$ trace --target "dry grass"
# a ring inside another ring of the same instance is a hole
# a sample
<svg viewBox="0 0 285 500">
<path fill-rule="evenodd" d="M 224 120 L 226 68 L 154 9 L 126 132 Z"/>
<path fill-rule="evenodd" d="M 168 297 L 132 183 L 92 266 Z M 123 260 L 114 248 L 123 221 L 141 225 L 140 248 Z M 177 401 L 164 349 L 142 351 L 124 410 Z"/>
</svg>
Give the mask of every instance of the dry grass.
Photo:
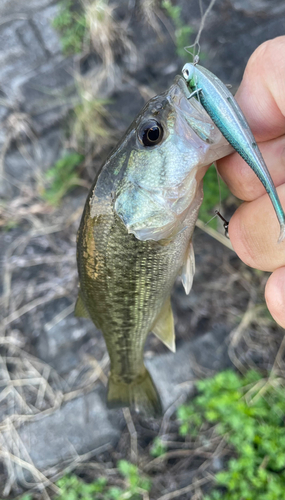
<svg viewBox="0 0 285 500">
<path fill-rule="evenodd" d="M 97 370 L 94 370 L 94 359 L 88 366 L 88 358 L 84 364 L 84 377 L 81 381 L 81 385 L 75 390 L 70 390 L 66 384 L 49 365 L 29 354 L 22 347 L 19 340 L 11 334 L 0 338 L 0 349 L 1 381 L 0 386 L 5 387 L 0 394 L 1 413 L 2 417 L 0 424 L 0 460 L 3 464 L 6 471 L 4 484 L 0 494 L 6 496 L 18 490 L 19 483 L 28 490 L 35 489 L 42 492 L 44 498 L 49 498 L 46 488 L 56 493 L 60 492 L 51 479 L 46 476 L 54 475 L 54 469 L 50 472 L 44 473 L 38 470 L 32 461 L 21 439 L 18 431 L 24 423 L 31 422 L 38 418 L 42 418 L 59 410 L 61 405 L 93 390 L 96 382 L 106 376 L 102 370 L 106 368 L 108 361 L 107 356 L 101 363 L 97 363 Z M 81 460 L 79 456 L 70 457 L 68 466 L 71 471 Z M 93 454 L 89 452 L 82 460 L 88 459 Z M 105 446 L 102 451 L 109 447 Z M 59 469 L 62 474 L 61 465 Z"/>
<path fill-rule="evenodd" d="M 160 38 L 162 35 L 160 26 L 158 22 L 159 17 L 161 14 L 157 0 L 141 0 L 139 4 L 139 6 L 146 24 L 150 26 L 158 35 Z"/>
<path fill-rule="evenodd" d="M 114 79 L 116 75 L 114 69 L 116 58 L 124 54 L 128 57 L 131 63 L 135 63 L 136 59 L 136 50 L 128 35 L 127 25 L 116 20 L 114 13 L 117 4 L 110 4 L 108 0 L 83 0 L 84 7 L 87 25 L 93 50 L 99 55 L 103 63 L 103 67 L 108 71 L 107 75 L 108 79 Z"/>
<path fill-rule="evenodd" d="M 21 331 L 21 323 L 28 315 L 37 324 L 41 309 L 51 302 L 63 297 L 69 297 L 73 302 L 44 326 L 48 331 L 74 310 L 74 293 L 77 287 L 77 274 L 75 262 L 75 234 L 82 207 L 70 214 L 70 210 L 39 214 L 39 210 L 35 210 L 33 217 L 29 221 L 32 228 L 14 239 L 3 255 L 4 261 L 2 281 L 3 292 L 0 304 L 2 315 L 0 334 L 0 389 L 3 388 L 0 394 L 0 459 L 6 471 L 3 489 L 0 494 L 5 496 L 18 489 L 18 481 L 27 489 L 36 488 L 41 491 L 43 498 L 49 498 L 46 488 L 58 492 L 52 481 L 36 468 L 21 441 L 18 430 L 25 422 L 30 422 L 36 418 L 41 418 L 58 410 L 62 404 L 94 389 L 94 384 L 100 380 L 106 382 L 105 370 L 108 364 L 108 356 L 104 357 L 100 363 L 93 359 L 85 358 L 81 366 L 78 366 L 77 373 L 79 382 L 75 388 L 62 379 L 52 367 L 29 353 L 29 344 Z M 35 255 L 26 252 L 27 247 L 32 248 L 33 244 L 48 246 L 52 252 Z M 28 283 L 21 277 L 21 271 L 28 271 L 34 268 L 42 269 L 39 276 L 35 275 Z M 65 238 L 68 233 L 68 248 L 62 249 L 60 236 Z M 14 208 L 21 206 L 18 198 L 18 204 Z"/>
<path fill-rule="evenodd" d="M 23 146 L 22 139 L 28 137 L 33 143 L 35 140 L 35 135 L 33 131 L 32 125 L 32 121 L 29 115 L 15 110 L 9 114 L 2 126 L 5 131 L 6 137 L 1 149 L 0 156 L 0 179 L 5 176 L 5 171 L 4 164 L 6 155 L 13 141 L 15 141 L 25 154 L 25 151 L 22 146 Z"/>
<path fill-rule="evenodd" d="M 73 125 L 71 129 L 71 136 L 68 145 L 86 156 L 89 163 L 93 158 L 99 155 L 104 150 L 108 149 L 116 142 L 117 138 L 116 134 L 108 124 L 108 118 L 109 114 L 106 108 L 108 100 L 98 97 L 99 90 L 101 85 L 105 81 L 105 77 L 99 82 L 97 72 L 90 72 L 84 78 L 78 74 L 76 76 L 77 86 L 80 102 L 74 108 L 73 112 L 74 116 Z M 102 73 L 100 73 L 100 78 L 102 77 Z"/>
<path fill-rule="evenodd" d="M 49 492 L 58 493 L 54 483 L 62 474 L 78 469 L 93 478 L 100 472 L 106 476 L 116 477 L 115 463 L 118 458 L 127 458 L 138 464 L 144 472 L 153 475 L 155 494 L 161 500 L 169 500 L 187 495 L 194 500 L 203 499 L 202 486 L 212 483 L 212 460 L 227 456 L 228 450 L 223 439 L 216 436 L 214 427 L 206 432 L 201 428 L 200 440 L 192 438 L 185 444 L 178 437 L 178 425 L 174 417 L 177 403 L 170 408 L 158 424 L 143 421 L 125 409 L 126 430 L 122 437 L 122 443 L 108 458 L 108 466 L 91 460 L 98 450 L 79 456 L 75 453 L 67 463 L 60 464 L 56 470 L 38 471 L 19 437 L 19 428 L 26 423 L 53 413 L 63 404 L 91 391 L 97 382 L 107 384 L 108 355 L 99 360 L 86 355 L 73 376 L 79 380 L 77 385 L 62 379 L 52 367 L 32 354 L 30 341 L 25 338 L 25 325 L 32 324 L 48 332 L 73 311 L 77 286 L 77 273 L 75 259 L 76 233 L 82 208 L 75 209 L 65 202 L 60 210 L 52 208 L 39 197 L 39 186 L 44 185 L 41 161 L 45 152 L 39 150 L 39 145 L 34 133 L 32 121 L 28 115 L 14 110 L 5 123 L 6 139 L 0 155 L 0 174 L 13 182 L 20 195 L 0 206 L 0 226 L 7 228 L 23 224 L 2 253 L 4 263 L 2 281 L 0 343 L 0 459 L 5 469 L 0 496 L 18 492 L 19 479 L 26 488 L 40 493 L 44 499 L 49 499 Z M 283 333 L 266 313 L 263 297 L 266 274 L 257 274 L 234 261 L 229 240 L 216 232 L 211 234 L 228 248 L 219 249 L 215 258 L 211 252 L 218 246 L 207 242 L 209 249 L 204 254 L 202 266 L 209 267 L 216 273 L 212 281 L 205 279 L 204 288 L 199 294 L 199 301 L 189 306 L 187 314 L 187 336 L 191 327 L 194 332 L 203 318 L 210 318 L 209 330 L 220 318 L 232 329 L 229 339 L 229 354 L 234 365 L 243 373 L 249 368 L 258 368 L 265 371 L 272 369 L 271 375 L 260 384 L 259 393 L 265 394 L 269 384 L 285 384 L 284 341 Z M 114 143 L 115 134 L 108 125 L 108 115 L 102 95 L 121 85 L 124 78 L 117 64 L 117 56 L 127 58 L 129 67 L 135 67 L 138 55 L 130 39 L 127 25 L 116 20 L 116 5 L 104 0 L 84 1 L 89 32 L 87 52 L 93 50 L 101 57 L 101 66 L 85 76 L 77 76 L 78 98 L 74 111 L 76 117 L 69 144 L 86 155 L 88 165 L 94 157 Z M 35 174 L 34 184 L 27 186 L 8 177 L 4 172 L 5 157 L 13 141 L 21 153 L 33 167 Z M 140 1 L 140 9 L 147 23 L 159 32 L 157 21 L 157 6 L 154 0 Z M 149 443 L 158 434 L 167 445 L 168 451 L 164 456 L 149 460 Z M 59 313 L 55 313 L 43 326 L 42 311 L 50 304 L 66 297 L 70 303 Z M 193 369 L 197 378 L 213 374 L 193 361 Z M 195 470 L 191 485 L 179 486 L 185 479 L 183 474 L 190 469 Z M 30 155 L 26 147 L 26 138 L 34 146 L 36 162 Z M 145 98 L 151 97 L 151 89 L 141 86 L 140 91 Z M 23 274 L 33 268 L 40 270 L 27 280 Z M 257 395 L 256 387 L 247 393 L 248 401 Z M 174 491 L 160 497 L 160 490 L 165 487 Z M 202 256 L 205 243 L 203 239 L 199 249 Z M 108 444 L 102 451 L 109 450 Z"/>
<path fill-rule="evenodd" d="M 4 315 L 0 340 L 1 366 L 1 409 L 10 409 L 4 415 L 0 424 L 1 459 L 6 472 L 2 495 L 17 491 L 19 478 L 26 489 L 40 491 L 43 499 L 48 499 L 51 491 L 57 491 L 53 484 L 60 474 L 72 470 L 81 470 L 83 460 L 90 460 L 92 453 L 79 458 L 75 453 L 67 464 L 63 464 L 61 470 L 38 471 L 20 439 L 18 431 L 23 424 L 57 411 L 62 404 L 92 390 L 97 381 L 106 382 L 107 355 L 100 362 L 87 356 L 77 370 L 82 372 L 79 386 L 72 388 L 47 364 L 30 354 L 21 331 L 21 323 L 25 315 L 31 315 L 37 324 L 41 309 L 51 301 L 63 297 L 73 297 L 77 279 L 75 265 L 75 234 L 81 207 L 70 216 L 70 210 L 38 215 L 30 230 L 16 238 L 8 247 L 5 254 L 4 293 L 2 300 Z M 115 452 L 112 478 L 116 477 L 115 465 L 117 458 L 127 458 L 138 464 L 143 471 L 154 477 L 155 499 L 168 500 L 184 495 L 203 499 L 203 486 L 210 485 L 213 479 L 212 466 L 214 459 L 226 457 L 229 452 L 223 439 L 216 436 L 214 427 L 205 433 L 202 428 L 198 439 L 192 438 L 183 444 L 178 436 L 178 425 L 173 416 L 176 408 L 175 404 L 167 413 L 152 435 L 158 435 L 166 443 L 168 451 L 162 456 L 149 461 L 148 447 L 144 444 L 148 424 L 125 409 L 124 414 L 127 426 L 124 445 Z M 228 262 L 225 273 L 215 285 L 221 294 L 235 283 L 248 290 L 248 306 L 245 313 L 234 304 L 241 316 L 229 337 L 229 352 L 234 363 L 245 372 L 249 366 L 265 370 L 273 366 L 272 375 L 258 389 L 262 394 L 266 393 L 268 384 L 285 384 L 284 349 L 285 343 L 281 332 L 264 312 L 264 305 L 260 303 L 265 277 L 254 273 L 241 264 L 239 269 L 234 269 Z M 15 273 L 43 265 L 47 267 L 43 283 L 35 281 L 27 288 L 27 284 L 13 278 Z M 32 242 L 47 244 L 52 251 L 41 255 L 30 255 L 25 250 Z M 72 311 L 72 303 L 45 324 L 47 330 L 52 328 Z M 196 471 L 189 486 L 178 486 L 186 470 Z M 192 365 L 198 378 L 210 374 L 201 367 Z M 213 290 L 209 285 L 202 300 L 213 300 Z M 99 465 L 93 462 L 87 467 L 91 476 Z M 257 387 L 247 394 L 248 401 L 257 394 Z M 162 496 L 157 493 L 163 488 L 174 490 Z M 225 248 L 228 256 L 233 256 L 232 252 Z M 59 237 L 67 240 L 67 247 Z M 55 274 L 53 266 L 58 266 Z"/>
<path fill-rule="evenodd" d="M 18 429 L 25 423 L 57 411 L 62 404 L 90 391 L 99 380 L 106 385 L 106 370 L 109 358 L 105 355 L 100 362 L 87 355 L 76 371 L 81 373 L 80 384 L 74 388 L 66 384 L 52 367 L 32 355 L 22 333 L 23 321 L 28 315 L 36 325 L 41 321 L 41 310 L 52 302 L 66 296 L 72 302 L 43 326 L 47 332 L 72 312 L 77 282 L 77 275 L 75 263 L 75 235 L 82 207 L 70 213 L 70 209 L 66 207 L 49 213 L 36 209 L 29 219 L 30 229 L 16 237 L 6 249 L 4 257 L 3 292 L 1 303 L 4 320 L 1 325 L 0 348 L 1 381 L 0 406 L 4 412 L 0 425 L 1 459 L 6 472 L 2 495 L 17 491 L 19 478 L 28 489 L 41 491 L 42 498 L 48 499 L 50 491 L 56 491 L 52 484 L 61 471 L 38 471 L 32 462 L 19 437 Z M 212 244 L 204 258 L 213 260 L 212 267 L 218 264 L 221 258 L 218 280 L 208 284 L 200 298 L 197 311 L 193 308 L 190 318 L 195 326 L 201 317 L 201 302 L 209 315 L 215 306 L 218 312 L 227 307 L 227 322 L 233 326 L 229 341 L 229 354 L 234 364 L 243 372 L 250 367 L 266 370 L 273 366 L 274 379 L 269 377 L 258 389 L 265 394 L 268 384 L 276 383 L 276 376 L 279 384 L 285 384 L 284 341 L 282 333 L 266 313 L 262 299 L 266 275 L 249 270 L 242 263 L 232 267 L 233 253 L 226 247 L 214 257 L 213 250 L 217 244 Z M 177 436 L 177 423 L 172 419 L 176 408 L 175 404 L 166 414 L 154 435 L 158 435 L 167 443 L 168 452 L 163 456 L 149 461 L 148 449 L 144 445 L 146 428 L 141 429 L 140 420 L 128 411 L 124 411 L 127 427 L 126 445 L 116 452 L 116 457 L 126 457 L 139 465 L 144 471 L 154 477 L 154 485 L 156 493 L 162 480 L 165 488 L 169 488 L 170 481 L 178 486 L 171 493 L 161 496 L 162 500 L 177 498 L 183 494 L 202 498 L 203 486 L 211 484 L 213 458 L 227 456 L 228 451 L 224 442 L 214 434 L 214 429 L 204 436 L 206 445 L 202 445 L 200 440 L 190 440 L 185 447 Z M 180 477 L 185 471 L 197 467 L 191 485 L 179 488 Z M 21 270 L 41 269 L 39 280 L 35 278 L 27 282 L 21 278 Z M 80 469 L 83 458 L 76 455 L 63 467 L 63 471 Z M 213 374 L 193 362 L 193 368 L 198 378 Z M 34 244 L 50 251 L 31 255 L 26 250 Z M 248 304 L 245 313 L 238 302 L 240 293 L 246 293 Z M 225 306 L 224 298 L 235 286 L 236 296 L 228 299 L 229 303 Z M 14 207 L 15 212 L 24 205 L 24 201 L 18 200 Z M 206 248 L 203 237 L 199 246 Z M 94 467 L 90 465 L 90 475 Z"/>
</svg>

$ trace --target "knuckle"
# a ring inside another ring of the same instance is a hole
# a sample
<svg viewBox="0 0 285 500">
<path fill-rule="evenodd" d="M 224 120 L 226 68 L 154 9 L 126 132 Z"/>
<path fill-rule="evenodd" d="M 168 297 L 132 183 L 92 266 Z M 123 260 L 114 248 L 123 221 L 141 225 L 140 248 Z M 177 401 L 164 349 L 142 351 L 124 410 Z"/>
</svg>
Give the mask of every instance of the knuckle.
<svg viewBox="0 0 285 500">
<path fill-rule="evenodd" d="M 246 201 L 252 201 L 263 194 L 265 190 L 261 183 L 257 178 L 255 174 L 251 169 L 246 163 L 246 162 L 241 159 L 236 167 L 235 175 L 236 183 L 236 194 L 241 200 Z"/>
</svg>

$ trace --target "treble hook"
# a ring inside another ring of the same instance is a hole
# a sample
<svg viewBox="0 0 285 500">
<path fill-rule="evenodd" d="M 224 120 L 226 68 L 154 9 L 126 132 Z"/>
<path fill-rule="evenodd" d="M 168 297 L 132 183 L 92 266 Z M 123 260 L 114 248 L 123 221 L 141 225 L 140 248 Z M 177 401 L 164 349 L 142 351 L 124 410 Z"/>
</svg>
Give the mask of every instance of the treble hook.
<svg viewBox="0 0 285 500">
<path fill-rule="evenodd" d="M 225 235 L 228 239 L 229 238 L 228 231 L 229 221 L 228 221 L 222 216 L 218 210 L 215 210 L 216 215 L 218 215 L 223 222 L 223 226 L 225 230 Z"/>
</svg>

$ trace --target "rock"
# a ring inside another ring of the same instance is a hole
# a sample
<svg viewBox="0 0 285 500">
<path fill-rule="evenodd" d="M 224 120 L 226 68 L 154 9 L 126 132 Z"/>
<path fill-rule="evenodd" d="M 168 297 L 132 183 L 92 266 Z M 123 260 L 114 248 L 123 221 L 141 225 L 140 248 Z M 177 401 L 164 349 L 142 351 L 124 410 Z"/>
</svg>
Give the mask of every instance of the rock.
<svg viewBox="0 0 285 500">
<path fill-rule="evenodd" d="M 90 320 L 82 318 L 76 318 L 72 310 L 69 316 L 64 319 L 54 326 L 50 326 L 48 322 L 45 327 L 45 331 L 39 335 L 36 345 L 36 353 L 39 358 L 48 363 L 61 375 L 63 375 L 76 368 L 82 361 L 82 354 L 80 348 L 84 341 L 88 340 L 94 336 L 96 332 L 94 324 Z"/>
<path fill-rule="evenodd" d="M 40 71 L 31 76 L 22 86 L 21 90 L 22 94 L 22 98 L 25 104 L 25 112 L 32 114 L 36 114 L 51 110 L 63 104 L 68 98 L 70 102 L 70 106 L 72 106 L 72 95 L 75 95 L 75 86 L 72 72 L 72 58 L 65 59 L 61 59 L 56 62 L 54 60 L 42 66 Z"/>
<path fill-rule="evenodd" d="M 61 150 L 63 131 L 57 127 L 55 127 L 47 132 L 44 136 L 35 139 L 34 143 L 26 142 L 23 146 L 28 155 L 29 160 L 13 145 L 6 155 L 5 160 L 5 173 L 9 175 L 9 179 L 2 179 L 0 185 L 0 196 L 7 200 L 18 193 L 17 183 L 20 182 L 25 183 L 26 186 L 35 182 L 36 172 L 38 169 L 42 173 L 55 163 L 59 156 Z M 17 182 L 15 186 L 12 180 L 14 177 Z"/>
<path fill-rule="evenodd" d="M 212 331 L 193 339 L 190 348 L 190 354 L 197 364 L 209 370 L 217 372 L 233 366 L 228 355 L 228 346 L 226 342 L 226 338 L 230 330 L 223 325 L 215 325 Z"/>
<path fill-rule="evenodd" d="M 101 388 L 97 388 L 94 392 L 79 397 L 65 404 L 48 416 L 39 419 L 33 422 L 22 425 L 18 431 L 21 440 L 35 466 L 42 471 L 48 468 L 56 465 L 60 467 L 63 462 L 74 459 L 77 454 L 81 455 L 107 444 L 114 445 L 119 439 L 122 428 L 125 424 L 120 410 L 107 410 L 104 398 L 104 392 Z"/>
<path fill-rule="evenodd" d="M 39 136 L 44 136 L 49 129 L 60 126 L 65 118 L 72 107 L 72 100 L 68 101 L 60 101 L 60 104 L 55 98 L 54 102 L 49 109 L 44 109 L 42 110 L 39 105 L 39 109 L 33 116 L 33 127 Z M 60 136 L 62 136 L 62 129 L 60 132 Z M 58 155 L 56 159 L 60 156 Z"/>
<path fill-rule="evenodd" d="M 78 455 L 84 454 L 108 444 L 115 445 L 118 441 L 125 423 L 120 410 L 108 410 L 106 406 L 106 389 L 98 384 L 91 393 L 82 395 L 64 404 L 50 414 L 39 418 L 35 417 L 34 421 L 22 424 L 18 431 L 22 443 L 36 468 L 43 472 L 52 467 L 62 467 L 63 463 L 70 461 Z M 207 368 L 218 370 L 228 367 L 230 363 L 226 353 L 225 337 L 227 333 L 225 328 L 217 326 L 216 330 L 187 343 L 174 354 L 170 353 L 147 360 L 146 364 L 154 380 L 162 399 L 164 411 L 177 402 L 181 403 L 194 392 L 195 367 L 199 357 L 206 362 Z M 62 345 L 67 341 L 64 333 Z M 59 338 L 62 332 L 58 331 Z M 197 361 L 192 361 L 194 356 Z M 16 473 L 20 476 L 19 469 Z M 82 329 L 81 334 L 85 336 Z"/>
<path fill-rule="evenodd" d="M 30 71 L 34 70 L 36 66 L 42 64 L 46 58 L 46 54 L 44 48 L 41 44 L 35 31 L 29 20 L 15 21 L 12 23 L 0 25 L 0 43 L 1 47 L 0 66 L 0 84 L 5 91 L 11 94 L 11 90 L 15 91 L 15 89 Z"/>
<path fill-rule="evenodd" d="M 146 365 L 149 370 L 161 397 L 163 407 L 164 411 L 175 402 L 184 400 L 193 394 L 194 386 L 193 382 L 196 378 L 195 371 L 195 366 L 200 365 L 210 370 L 217 371 L 228 368 L 231 364 L 227 352 L 227 346 L 224 340 L 229 332 L 223 325 L 218 325 L 213 332 L 209 332 L 183 344 L 176 352 L 153 357 L 152 359 L 146 360 Z"/>
<path fill-rule="evenodd" d="M 241 11 L 249 15 L 253 15 L 270 13 L 270 15 L 278 15 L 285 12 L 285 3 L 278 0 L 271 0 L 270 5 L 267 0 L 230 0 L 233 8 L 237 11 Z"/>
<path fill-rule="evenodd" d="M 24 144 L 31 161 L 27 161 L 16 148 L 14 142 L 5 158 L 5 173 L 24 184 L 33 183 L 37 173 L 43 172 L 57 160 L 60 154 L 63 134 L 60 122 L 74 103 L 76 92 L 73 71 L 73 59 L 62 56 L 59 36 L 50 23 L 58 11 L 59 0 L 0 0 L 0 96 L 1 100 L 0 117 L 3 122 L 9 112 L 27 113 L 37 136 L 37 148 L 27 140 Z M 212 248 L 204 238 L 198 251 L 196 281 L 188 299 L 182 290 L 177 292 L 177 305 L 174 309 L 182 334 L 177 354 L 168 353 L 146 359 L 146 363 L 161 395 L 164 410 L 193 394 L 197 365 L 205 366 L 205 373 L 221 370 L 230 366 L 225 338 L 232 326 L 226 314 L 216 311 L 215 302 L 205 304 L 199 281 L 206 287 L 222 272 L 219 266 L 223 258 L 223 250 L 219 247 L 217 260 L 212 261 Z M 54 280 L 52 286 L 66 286 L 66 296 L 52 300 L 19 317 L 8 329 L 7 339 L 18 333 L 30 352 L 55 368 L 64 381 L 62 387 L 71 386 L 72 376 L 74 381 L 83 355 L 88 353 L 100 360 L 105 348 L 104 341 L 90 321 L 76 318 L 71 314 L 56 324 L 51 323 L 56 315 L 74 301 L 77 283 L 75 261 L 66 267 L 58 266 L 14 269 L 11 299 L 21 307 L 33 300 L 32 289 L 39 285 L 45 286 L 49 278 Z M 97 383 L 92 392 L 80 395 L 49 414 L 35 416 L 33 421 L 24 423 L 18 428 L 21 439 L 36 467 L 43 471 L 54 466 L 59 470 L 77 454 L 84 454 L 107 443 L 116 444 L 125 424 L 120 410 L 107 410 L 105 402 L 106 389 Z M 278 0 L 223 0 L 216 3 L 206 22 L 201 38 L 201 49 L 205 56 L 205 65 L 226 83 L 239 84 L 248 58 L 258 45 L 268 39 L 284 34 L 285 3 Z M 142 23 L 141 13 L 132 7 L 134 3 L 126 0 L 118 3 L 115 12 L 126 24 L 137 49 L 137 61 L 132 63 L 125 54 L 115 59 L 121 76 L 111 97 L 115 104 L 110 106 L 111 124 L 121 133 L 127 127 L 152 91 L 161 92 L 170 84 L 175 73 L 179 73 L 183 63 L 177 56 L 175 44 L 161 23 L 161 37 Z M 34 243 L 32 256 L 56 256 L 75 246 L 75 229 L 69 226 L 62 234 L 46 234 L 46 246 Z M 199 1 L 181 0 L 176 4 L 182 7 L 182 24 L 197 27 L 200 23 Z M 26 225 L 3 235 L 1 242 L 0 264 L 7 265 L 3 257 L 11 242 L 26 231 Z M 99 57 L 93 55 L 81 60 L 78 66 L 96 74 Z M 17 411 L 23 412 L 23 407 L 1 401 L 0 414 L 14 418 Z M 1 179 L 0 193 L 6 199 L 19 193 L 14 186 Z M 247 290 L 238 291 L 239 311 L 245 310 L 248 299 Z M 6 445 L 10 452 L 15 452 L 16 440 L 9 433 Z M 231 306 L 224 291 L 222 307 L 228 310 Z M 0 143 L 5 142 L 5 125 L 0 131 Z M 227 321 L 227 326 L 212 327 L 214 321 L 218 322 Z M 52 225 L 55 220 L 43 217 L 43 224 Z M 76 206 L 67 210 L 66 219 L 77 210 Z M 19 248 L 17 255 L 27 256 L 25 249 Z M 211 255 L 211 260 L 206 259 L 201 247 Z M 66 209 L 67 202 L 65 197 L 61 207 L 62 212 Z M 197 335 L 192 340 L 184 342 L 191 335 Z M 218 462 L 214 466 L 218 471 L 222 465 Z M 27 459 L 24 450 L 20 457 Z M 213 288 L 213 295 L 221 291 Z M 167 16 L 163 10 L 161 20 Z M 167 29 L 171 24 L 171 20 L 167 20 Z"/>
<path fill-rule="evenodd" d="M 24 3 L 23 0 L 1 0 L 0 9 L 0 17 L 5 20 L 5 16 L 12 16 L 16 18 L 21 15 L 28 14 L 37 10 L 39 10 L 47 6 L 55 3 L 55 0 L 30 0 Z"/>
<path fill-rule="evenodd" d="M 0 122 L 4 122 L 2 121 L 7 117 L 8 113 L 8 107 L 0 105 Z M 4 142 L 5 137 L 3 131 L 4 130 L 0 130 L 0 144 Z M 2 96 L 0 91 L 0 100 Z"/>
<path fill-rule="evenodd" d="M 45 47 L 50 55 L 55 55 L 61 52 L 61 47 L 60 38 L 57 31 L 52 27 L 52 22 L 54 18 L 58 15 L 59 9 L 59 4 L 55 5 L 52 5 L 47 8 L 36 13 L 33 17 L 33 23 L 39 31 Z"/>
</svg>

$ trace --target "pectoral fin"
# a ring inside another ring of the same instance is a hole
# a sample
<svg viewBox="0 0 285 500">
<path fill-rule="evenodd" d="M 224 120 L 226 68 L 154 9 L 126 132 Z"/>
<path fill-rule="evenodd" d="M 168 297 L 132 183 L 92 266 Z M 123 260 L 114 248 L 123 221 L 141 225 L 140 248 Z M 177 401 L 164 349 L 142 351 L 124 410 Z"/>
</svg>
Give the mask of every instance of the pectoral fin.
<svg viewBox="0 0 285 500">
<path fill-rule="evenodd" d="M 82 299 L 81 292 L 79 291 L 78 297 L 75 305 L 75 309 L 74 312 L 75 316 L 80 317 L 89 318 L 90 320 L 90 316 L 86 308 Z"/>
<path fill-rule="evenodd" d="M 175 341 L 175 337 L 174 320 L 170 300 L 170 298 L 168 298 L 163 306 L 159 315 L 152 329 L 153 333 L 173 352 L 177 351 L 176 350 Z"/>
<path fill-rule="evenodd" d="M 182 283 L 184 287 L 186 295 L 187 293 L 188 295 L 191 289 L 195 272 L 195 258 L 193 246 L 192 241 L 191 241 L 189 246 L 188 251 L 185 257 L 181 274 Z"/>
</svg>

